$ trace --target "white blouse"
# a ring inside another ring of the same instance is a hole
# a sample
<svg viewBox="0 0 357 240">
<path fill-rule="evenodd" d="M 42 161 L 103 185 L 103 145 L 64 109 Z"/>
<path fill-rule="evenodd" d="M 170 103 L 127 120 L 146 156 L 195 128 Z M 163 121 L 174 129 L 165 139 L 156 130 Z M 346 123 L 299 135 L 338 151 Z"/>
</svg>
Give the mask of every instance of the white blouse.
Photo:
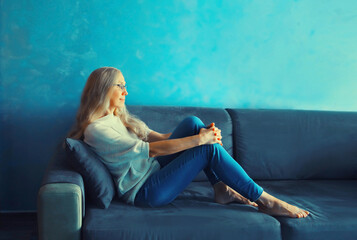
<svg viewBox="0 0 357 240">
<path fill-rule="evenodd" d="M 129 132 L 120 119 L 120 118 L 112 114 L 110 114 L 92 122 L 85 130 L 84 135 L 84 141 L 100 156 L 102 161 L 111 173 L 114 180 L 119 198 L 123 198 L 126 202 L 133 205 L 137 193 L 148 177 L 156 171 L 160 169 L 159 163 L 153 158 L 149 158 L 149 143 L 138 138 L 136 134 Z M 147 134 L 149 134 L 152 130 L 147 127 Z"/>
</svg>

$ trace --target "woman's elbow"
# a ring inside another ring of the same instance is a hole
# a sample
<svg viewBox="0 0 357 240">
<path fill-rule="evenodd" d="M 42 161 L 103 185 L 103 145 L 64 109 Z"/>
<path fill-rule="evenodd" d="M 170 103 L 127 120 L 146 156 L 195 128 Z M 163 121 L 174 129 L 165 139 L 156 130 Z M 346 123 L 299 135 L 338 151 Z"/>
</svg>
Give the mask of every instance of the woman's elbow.
<svg viewBox="0 0 357 240">
<path fill-rule="evenodd" d="M 163 146 L 161 141 L 159 141 L 155 142 L 149 143 L 149 157 L 155 157 L 163 155 L 162 153 L 164 152 L 164 146 Z"/>
</svg>

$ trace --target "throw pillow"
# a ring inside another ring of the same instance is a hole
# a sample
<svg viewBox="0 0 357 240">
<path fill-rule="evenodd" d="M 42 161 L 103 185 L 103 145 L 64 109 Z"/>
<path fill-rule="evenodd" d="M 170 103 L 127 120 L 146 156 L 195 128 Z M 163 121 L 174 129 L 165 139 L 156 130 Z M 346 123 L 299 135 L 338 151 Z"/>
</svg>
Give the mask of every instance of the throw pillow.
<svg viewBox="0 0 357 240">
<path fill-rule="evenodd" d="M 108 208 L 115 194 L 114 182 L 109 171 L 105 165 L 101 162 L 100 158 L 90 147 L 90 146 L 81 140 L 77 140 L 69 138 L 66 138 L 66 150 L 69 155 L 70 165 L 71 163 L 72 167 L 82 175 L 84 181 L 86 194 L 92 201 L 95 205 L 99 207 L 104 209 Z"/>
</svg>

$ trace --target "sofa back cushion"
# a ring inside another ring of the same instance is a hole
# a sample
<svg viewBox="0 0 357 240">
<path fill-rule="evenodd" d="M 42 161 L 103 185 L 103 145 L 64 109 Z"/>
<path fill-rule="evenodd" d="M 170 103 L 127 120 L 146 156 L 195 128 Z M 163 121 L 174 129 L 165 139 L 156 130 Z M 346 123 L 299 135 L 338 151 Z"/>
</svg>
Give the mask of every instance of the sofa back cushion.
<svg viewBox="0 0 357 240">
<path fill-rule="evenodd" d="M 91 147 L 81 140 L 78 140 L 70 138 L 65 138 L 66 147 L 66 151 L 68 156 L 68 160 L 71 166 L 78 172 L 82 175 L 84 181 L 85 187 L 85 192 L 86 196 L 89 196 L 89 200 L 93 203 L 98 207 L 105 209 L 107 209 L 109 206 L 116 193 L 114 183 L 109 171 L 106 166 L 102 163 L 101 159 L 91 148 Z"/>
<path fill-rule="evenodd" d="M 221 129 L 222 133 L 222 140 L 223 146 L 232 157 L 233 155 L 232 128 L 232 124 L 231 119 L 228 113 L 225 109 L 215 108 L 192 107 L 164 106 L 140 106 L 128 105 L 127 107 L 128 111 L 138 117 L 146 123 L 150 129 L 162 133 L 167 133 L 172 132 L 179 123 L 185 118 L 189 116 L 195 116 L 201 119 L 206 126 L 214 121 L 216 126 Z M 202 170 L 195 179 L 194 181 L 208 181 L 205 175 Z"/>
<path fill-rule="evenodd" d="M 242 166 L 253 179 L 262 180 L 293 179 L 357 179 L 357 113 L 351 112 L 316 111 L 300 110 L 267 110 L 227 109 L 232 118 L 234 135 L 234 153 L 235 157 Z"/>
</svg>

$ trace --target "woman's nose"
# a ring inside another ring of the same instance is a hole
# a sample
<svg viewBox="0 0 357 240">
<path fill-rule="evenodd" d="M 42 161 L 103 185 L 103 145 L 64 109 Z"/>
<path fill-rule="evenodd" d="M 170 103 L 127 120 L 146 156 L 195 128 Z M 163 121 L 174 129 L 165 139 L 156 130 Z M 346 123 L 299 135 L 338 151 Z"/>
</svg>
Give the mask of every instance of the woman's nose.
<svg viewBox="0 0 357 240">
<path fill-rule="evenodd" d="M 124 96 L 128 95 L 128 93 L 126 89 L 122 92 L 123 97 Z"/>
</svg>

